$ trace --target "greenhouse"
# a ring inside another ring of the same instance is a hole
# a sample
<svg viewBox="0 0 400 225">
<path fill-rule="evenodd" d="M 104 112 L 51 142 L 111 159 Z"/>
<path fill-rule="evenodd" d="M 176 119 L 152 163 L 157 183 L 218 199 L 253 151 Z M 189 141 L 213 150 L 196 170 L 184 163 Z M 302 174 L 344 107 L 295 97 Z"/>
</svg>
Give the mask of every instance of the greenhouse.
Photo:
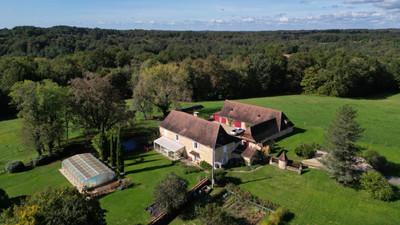
<svg viewBox="0 0 400 225">
<path fill-rule="evenodd" d="M 61 171 L 66 178 L 75 186 L 80 189 L 80 188 L 87 187 L 89 188 L 98 186 L 114 179 L 116 174 L 108 167 L 101 162 L 90 153 L 84 153 L 75 155 L 62 161 L 62 166 Z"/>
</svg>

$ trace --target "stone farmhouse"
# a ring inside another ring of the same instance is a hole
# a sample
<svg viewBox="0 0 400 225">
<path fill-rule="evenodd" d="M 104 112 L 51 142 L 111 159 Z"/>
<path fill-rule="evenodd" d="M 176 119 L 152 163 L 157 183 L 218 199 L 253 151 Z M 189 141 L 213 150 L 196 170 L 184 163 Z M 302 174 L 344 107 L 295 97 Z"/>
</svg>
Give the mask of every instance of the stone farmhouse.
<svg viewBox="0 0 400 225">
<path fill-rule="evenodd" d="M 207 161 L 210 165 L 219 166 L 227 163 L 234 158 L 243 158 L 249 166 L 253 163 L 257 150 L 261 150 L 269 141 L 280 137 L 293 131 L 293 123 L 287 118 L 283 112 L 275 110 L 247 104 L 226 100 L 220 112 L 211 114 L 211 119 L 207 120 L 197 117 L 197 113 L 193 115 L 183 112 L 173 110 L 169 114 L 159 125 L 160 137 L 153 142 L 155 150 L 174 160 L 185 158 L 194 162 Z M 234 128 L 242 128 L 245 130 L 243 134 L 236 136 L 229 133 Z"/>
<path fill-rule="evenodd" d="M 202 161 L 205 161 L 212 165 L 214 151 L 214 162 L 222 164 L 227 163 L 232 156 L 232 152 L 241 144 L 241 139 L 230 135 L 226 132 L 220 124 L 209 121 L 187 113 L 173 110 L 169 114 L 159 125 L 159 128 L 161 137 L 154 141 L 154 149 L 159 152 L 175 160 L 183 157 L 198 163 Z"/>
</svg>

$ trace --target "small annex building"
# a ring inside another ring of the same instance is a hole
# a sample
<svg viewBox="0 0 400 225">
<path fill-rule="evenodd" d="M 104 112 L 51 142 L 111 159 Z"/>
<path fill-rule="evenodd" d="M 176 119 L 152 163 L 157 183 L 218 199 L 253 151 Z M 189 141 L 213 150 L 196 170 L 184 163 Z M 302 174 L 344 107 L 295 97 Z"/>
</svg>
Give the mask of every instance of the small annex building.
<svg viewBox="0 0 400 225">
<path fill-rule="evenodd" d="M 79 189 L 87 187 L 88 188 L 96 187 L 107 182 L 112 181 L 115 177 L 115 173 L 108 167 L 99 160 L 89 153 L 82 154 L 78 154 L 68 158 L 62 161 L 62 167 L 60 171 L 73 185 Z"/>
<path fill-rule="evenodd" d="M 245 129 L 245 133 L 239 137 L 246 142 L 246 145 L 254 148 L 259 149 L 269 141 L 285 135 L 293 131 L 294 125 L 282 111 L 267 108 L 233 101 L 226 100 L 220 111 L 210 115 L 216 122 L 233 127 Z"/>
</svg>

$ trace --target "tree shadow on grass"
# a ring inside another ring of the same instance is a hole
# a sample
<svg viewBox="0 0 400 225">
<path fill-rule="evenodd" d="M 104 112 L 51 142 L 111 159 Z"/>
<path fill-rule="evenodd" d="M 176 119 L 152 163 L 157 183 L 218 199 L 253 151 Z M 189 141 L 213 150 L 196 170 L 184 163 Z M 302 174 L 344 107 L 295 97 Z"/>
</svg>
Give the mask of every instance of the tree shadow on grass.
<svg viewBox="0 0 400 225">
<path fill-rule="evenodd" d="M 160 159 L 146 160 L 145 160 L 142 158 L 139 158 L 143 160 L 134 160 L 134 162 L 125 164 L 125 166 L 137 165 L 139 164 L 151 162 L 158 161 L 160 161 Z"/>
<path fill-rule="evenodd" d="M 148 171 L 160 169 L 169 167 L 173 166 L 172 162 L 171 164 L 165 164 L 156 166 L 141 168 L 142 169 L 137 169 L 129 171 L 128 170 L 125 174 L 138 173 Z"/>
<path fill-rule="evenodd" d="M 254 182 L 265 180 L 273 178 L 271 177 L 263 177 L 265 178 L 261 178 L 247 181 L 243 182 L 241 182 L 242 184 Z"/>
<path fill-rule="evenodd" d="M 278 142 L 283 139 L 299 134 L 304 133 L 308 130 L 301 128 L 297 127 L 293 127 L 293 131 L 290 133 L 280 137 L 274 140 L 276 142 Z"/>
<path fill-rule="evenodd" d="M 400 164 L 392 162 L 388 162 L 387 166 L 386 167 L 384 172 L 383 170 L 384 174 L 384 175 L 389 176 L 393 176 L 400 177 Z"/>
</svg>

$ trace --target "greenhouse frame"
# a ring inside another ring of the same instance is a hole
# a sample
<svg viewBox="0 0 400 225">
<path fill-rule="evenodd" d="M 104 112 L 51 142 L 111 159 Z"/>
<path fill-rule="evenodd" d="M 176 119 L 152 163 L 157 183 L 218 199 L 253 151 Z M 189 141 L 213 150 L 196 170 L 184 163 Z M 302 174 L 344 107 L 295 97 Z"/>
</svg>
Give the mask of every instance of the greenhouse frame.
<svg viewBox="0 0 400 225">
<path fill-rule="evenodd" d="M 108 167 L 96 158 L 90 153 L 84 153 L 75 155 L 62 161 L 62 166 L 61 171 L 66 178 L 75 186 L 78 188 L 90 188 L 95 187 L 110 181 L 115 178 L 115 173 Z"/>
</svg>

